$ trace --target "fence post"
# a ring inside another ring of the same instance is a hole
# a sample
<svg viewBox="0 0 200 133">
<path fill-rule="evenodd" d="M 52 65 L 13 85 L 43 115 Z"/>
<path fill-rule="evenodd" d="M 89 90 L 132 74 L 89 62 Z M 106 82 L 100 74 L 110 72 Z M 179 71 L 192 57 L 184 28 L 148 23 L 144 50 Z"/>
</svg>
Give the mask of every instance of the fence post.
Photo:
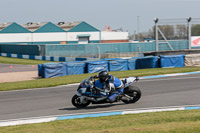
<svg viewBox="0 0 200 133">
<path fill-rule="evenodd" d="M 188 19 L 187 17 L 188 27 L 188 48 L 191 49 L 191 24 L 190 23 L 192 18 L 190 16 Z"/>
<path fill-rule="evenodd" d="M 100 51 L 101 51 L 99 46 L 97 46 L 98 52 L 98 58 L 101 59 L 101 55 Z"/>
<path fill-rule="evenodd" d="M 158 18 L 156 18 L 154 19 L 155 25 L 155 50 L 158 51 L 158 27 L 157 22 L 158 24 Z"/>
</svg>

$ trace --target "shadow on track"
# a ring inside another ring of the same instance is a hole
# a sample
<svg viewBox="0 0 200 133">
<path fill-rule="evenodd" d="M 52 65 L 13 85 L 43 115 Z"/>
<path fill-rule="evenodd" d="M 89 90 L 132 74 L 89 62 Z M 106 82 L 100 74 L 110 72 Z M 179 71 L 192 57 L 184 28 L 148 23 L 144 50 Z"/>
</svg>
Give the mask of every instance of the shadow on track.
<svg viewBox="0 0 200 133">
<path fill-rule="evenodd" d="M 124 105 L 124 103 L 119 103 L 115 104 L 117 103 L 113 104 L 112 103 L 110 104 L 106 104 L 102 105 L 98 104 L 93 104 L 93 106 L 89 106 L 85 108 L 75 108 L 77 107 L 69 108 L 63 108 L 58 110 L 76 110 L 87 109 L 85 110 L 90 109 L 94 109 L 103 108 L 107 108 L 118 105 Z"/>
</svg>

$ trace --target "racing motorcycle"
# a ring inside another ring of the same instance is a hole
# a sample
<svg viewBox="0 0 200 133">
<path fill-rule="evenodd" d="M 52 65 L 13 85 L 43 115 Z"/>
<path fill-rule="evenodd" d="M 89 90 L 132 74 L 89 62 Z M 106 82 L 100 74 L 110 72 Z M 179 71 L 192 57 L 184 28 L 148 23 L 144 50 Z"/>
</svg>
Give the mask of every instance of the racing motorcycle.
<svg viewBox="0 0 200 133">
<path fill-rule="evenodd" d="M 78 108 L 84 108 L 88 106 L 90 104 L 98 104 L 111 103 L 108 99 L 109 93 L 112 89 L 111 86 L 113 85 L 108 85 L 111 87 L 104 89 L 102 89 L 95 86 L 95 79 L 90 77 L 90 78 L 87 79 L 82 81 L 79 86 L 75 95 L 73 96 L 71 101 L 74 106 Z M 136 82 L 140 79 L 137 77 L 129 77 L 121 80 L 124 85 L 124 92 L 118 96 L 114 102 L 119 102 L 121 101 L 125 103 L 125 104 L 134 103 L 138 101 L 141 97 L 141 90 L 137 87 L 132 84 Z"/>
</svg>

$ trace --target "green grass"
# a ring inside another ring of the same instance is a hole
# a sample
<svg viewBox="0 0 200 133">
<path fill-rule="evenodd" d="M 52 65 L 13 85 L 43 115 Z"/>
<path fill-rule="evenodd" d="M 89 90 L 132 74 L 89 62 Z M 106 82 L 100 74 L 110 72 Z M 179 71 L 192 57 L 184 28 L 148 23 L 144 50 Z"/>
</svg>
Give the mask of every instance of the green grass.
<svg viewBox="0 0 200 133">
<path fill-rule="evenodd" d="M 0 63 L 9 64 L 15 64 L 30 65 L 43 64 L 44 63 L 51 62 L 51 61 L 37 60 L 23 59 L 15 58 L 5 57 L 1 57 L 0 55 Z"/>
<path fill-rule="evenodd" d="M 34 133 L 38 132 L 43 133 L 200 133 L 200 110 L 192 110 L 190 111 L 182 111 L 162 112 L 150 113 L 134 114 L 114 116 L 101 117 L 95 118 L 89 118 L 79 119 L 67 120 L 57 121 L 45 123 L 36 124 L 22 125 L 6 127 L 0 127 L 1 133 Z"/>
</svg>

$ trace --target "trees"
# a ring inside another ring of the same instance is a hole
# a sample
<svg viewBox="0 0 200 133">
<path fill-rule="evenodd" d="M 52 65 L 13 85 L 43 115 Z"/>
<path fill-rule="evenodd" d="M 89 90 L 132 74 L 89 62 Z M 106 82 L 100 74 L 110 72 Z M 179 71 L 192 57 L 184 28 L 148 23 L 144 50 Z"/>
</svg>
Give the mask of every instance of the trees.
<svg viewBox="0 0 200 133">
<path fill-rule="evenodd" d="M 186 25 L 176 25 L 176 30 L 175 39 L 186 39 L 187 37 L 187 29 Z"/>
<path fill-rule="evenodd" d="M 195 24 L 197 25 L 192 25 L 191 32 L 192 36 L 200 36 L 200 24 Z"/>
<path fill-rule="evenodd" d="M 163 26 L 158 26 L 161 31 L 168 40 L 170 40 L 174 38 L 174 27 L 170 25 L 161 25 Z M 159 39 L 163 39 L 163 38 L 159 32 Z"/>
<path fill-rule="evenodd" d="M 184 39 L 188 39 L 188 28 L 186 24 L 179 24 L 175 25 L 159 25 L 158 27 L 163 34 L 167 40 L 171 40 Z M 142 32 L 138 34 L 134 34 L 135 39 L 138 40 L 142 41 L 147 38 L 155 39 L 155 25 L 154 27 L 153 25 L 152 30 L 151 29 L 146 32 Z M 195 25 L 193 24 L 191 28 L 191 35 L 194 36 L 200 36 L 200 24 L 195 24 Z M 158 34 L 158 38 L 159 40 L 163 40 L 163 38 L 160 33 L 159 31 Z"/>
</svg>

